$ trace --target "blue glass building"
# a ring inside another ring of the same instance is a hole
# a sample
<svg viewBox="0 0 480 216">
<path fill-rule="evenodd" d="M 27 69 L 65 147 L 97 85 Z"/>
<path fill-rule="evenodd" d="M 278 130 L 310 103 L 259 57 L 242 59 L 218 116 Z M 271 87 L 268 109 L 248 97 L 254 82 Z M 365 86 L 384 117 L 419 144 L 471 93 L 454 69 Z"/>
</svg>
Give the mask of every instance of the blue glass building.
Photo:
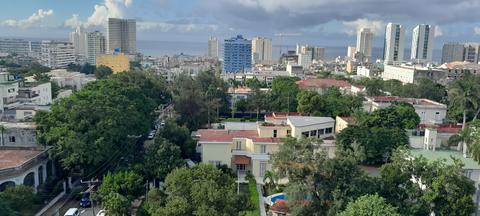
<svg viewBox="0 0 480 216">
<path fill-rule="evenodd" d="M 241 34 L 236 37 L 229 39 L 224 39 L 224 56 L 223 71 L 226 73 L 233 73 L 238 72 L 247 71 L 251 69 L 252 55 L 252 47 L 251 40 L 244 39 Z"/>
</svg>

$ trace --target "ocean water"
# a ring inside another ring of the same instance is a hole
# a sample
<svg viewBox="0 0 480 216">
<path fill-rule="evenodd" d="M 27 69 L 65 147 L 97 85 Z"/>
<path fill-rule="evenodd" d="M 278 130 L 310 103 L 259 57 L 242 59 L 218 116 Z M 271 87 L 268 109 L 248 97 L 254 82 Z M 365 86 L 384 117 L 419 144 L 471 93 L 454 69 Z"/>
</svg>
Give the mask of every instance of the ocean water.
<svg viewBox="0 0 480 216">
<path fill-rule="evenodd" d="M 155 56 L 171 55 L 178 54 L 182 53 L 192 55 L 206 55 L 208 47 L 207 42 L 203 43 L 199 42 L 191 42 L 169 41 L 155 41 L 137 40 L 137 47 L 138 51 L 146 55 Z M 347 56 L 347 46 L 325 46 L 325 56 L 326 60 L 333 60 L 339 56 Z M 287 50 L 295 50 L 295 45 L 289 45 L 281 47 L 274 44 L 272 50 L 274 59 L 278 59 L 280 55 L 280 48 L 284 52 Z M 377 47 L 372 48 L 372 59 L 379 59 L 383 58 L 383 48 Z M 435 49 L 433 52 L 433 60 L 439 62 L 441 59 L 441 50 Z M 410 55 L 410 48 L 406 48 L 404 52 L 405 56 L 404 60 L 405 59 L 409 59 Z"/>
</svg>

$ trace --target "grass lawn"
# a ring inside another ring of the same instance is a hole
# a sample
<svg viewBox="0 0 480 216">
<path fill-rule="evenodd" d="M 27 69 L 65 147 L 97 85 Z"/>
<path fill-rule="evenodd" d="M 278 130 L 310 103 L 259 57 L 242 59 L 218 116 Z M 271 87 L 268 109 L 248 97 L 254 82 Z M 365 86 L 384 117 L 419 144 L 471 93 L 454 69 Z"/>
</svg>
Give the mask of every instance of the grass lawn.
<svg viewBox="0 0 480 216">
<path fill-rule="evenodd" d="M 250 200 L 251 203 L 253 207 L 253 209 L 249 211 L 244 211 L 243 214 L 245 216 L 260 216 L 259 198 L 258 193 L 256 189 L 256 183 L 255 179 L 251 178 L 248 184 L 241 184 L 240 187 L 240 192 L 244 193 L 248 193 Z"/>
</svg>

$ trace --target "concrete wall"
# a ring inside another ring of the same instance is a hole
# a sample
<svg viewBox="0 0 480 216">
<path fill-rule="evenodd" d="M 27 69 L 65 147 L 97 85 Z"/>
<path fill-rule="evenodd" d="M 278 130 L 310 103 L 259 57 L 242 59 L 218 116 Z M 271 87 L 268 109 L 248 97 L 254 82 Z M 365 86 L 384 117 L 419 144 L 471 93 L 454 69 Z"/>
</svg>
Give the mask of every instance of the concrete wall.
<svg viewBox="0 0 480 216">
<path fill-rule="evenodd" d="M 202 147 L 202 162 L 206 163 L 210 163 L 212 161 L 220 161 L 221 164 L 224 164 L 231 168 L 231 160 L 232 156 L 231 151 L 232 150 L 231 143 L 201 143 Z"/>
</svg>

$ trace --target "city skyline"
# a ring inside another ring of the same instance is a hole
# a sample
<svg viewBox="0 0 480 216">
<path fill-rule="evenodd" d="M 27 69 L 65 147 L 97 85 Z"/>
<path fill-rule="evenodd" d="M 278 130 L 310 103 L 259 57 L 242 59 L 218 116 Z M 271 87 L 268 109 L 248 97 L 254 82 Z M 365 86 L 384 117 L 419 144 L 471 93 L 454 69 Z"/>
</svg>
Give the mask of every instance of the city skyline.
<svg viewBox="0 0 480 216">
<path fill-rule="evenodd" d="M 417 9 L 411 9 L 408 2 L 386 6 L 383 8 L 373 1 L 369 2 L 344 1 L 340 3 L 333 1 L 316 1 L 302 0 L 294 5 L 289 5 L 287 1 L 236 1 L 190 0 L 179 2 L 168 0 L 99 0 L 73 1 L 63 5 L 57 0 L 36 1 L 26 0 L 17 1 L 5 0 L 1 4 L 17 6 L 11 10 L 2 11 L 0 15 L 0 37 L 18 37 L 47 39 L 68 38 L 68 33 L 80 24 L 85 25 L 87 31 L 99 30 L 104 32 L 107 17 L 137 19 L 138 40 L 179 41 L 202 42 L 212 35 L 222 40 L 241 33 L 247 38 L 260 36 L 273 38 L 272 44 L 278 44 L 278 38 L 274 37 L 274 33 L 287 32 L 301 33 L 299 36 L 285 38 L 285 44 L 307 43 L 323 46 L 350 46 L 355 43 L 357 29 L 363 27 L 371 28 L 375 35 L 373 47 L 382 47 L 385 25 L 389 22 L 398 23 L 405 27 L 406 40 L 410 41 L 413 28 L 419 24 L 429 24 L 437 27 L 434 47 L 438 49 L 446 42 L 452 41 L 463 42 L 471 42 L 480 41 L 480 24 L 475 16 L 480 16 L 472 12 L 480 9 L 480 5 L 470 1 L 444 2 L 440 5 L 430 1 L 416 1 Z M 438 7 L 449 8 L 449 13 L 441 16 L 431 14 Z M 421 6 L 430 6 L 431 10 L 421 12 Z M 351 11 L 355 6 L 359 7 L 363 10 Z"/>
</svg>

